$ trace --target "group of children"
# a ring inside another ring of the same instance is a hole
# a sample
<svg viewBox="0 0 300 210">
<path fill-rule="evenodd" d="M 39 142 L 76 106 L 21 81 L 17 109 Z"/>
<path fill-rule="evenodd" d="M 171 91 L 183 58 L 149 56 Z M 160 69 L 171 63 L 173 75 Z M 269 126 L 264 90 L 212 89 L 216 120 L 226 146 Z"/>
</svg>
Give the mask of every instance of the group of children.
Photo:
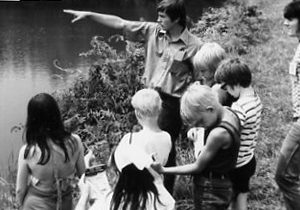
<svg viewBox="0 0 300 210">
<path fill-rule="evenodd" d="M 153 89 L 141 89 L 132 98 L 132 105 L 139 123 L 143 127 L 139 132 L 129 133 L 123 137 L 112 156 L 117 169 L 120 173 L 120 177 L 113 192 L 109 200 L 118 207 L 124 205 L 136 205 L 144 208 L 147 203 L 160 209 L 175 209 L 175 201 L 163 185 L 163 176 L 156 174 L 192 174 L 194 187 L 194 204 L 196 209 L 227 209 L 230 204 L 232 209 L 247 210 L 247 194 L 249 190 L 249 181 L 255 172 L 256 162 L 254 154 L 261 118 L 262 105 L 259 97 L 251 85 L 251 72 L 246 64 L 237 58 L 226 58 L 225 50 L 216 43 L 206 43 L 196 55 L 193 63 L 198 74 L 197 82 L 190 85 L 181 98 L 180 105 L 180 111 L 183 122 L 187 124 L 190 129 L 188 136 L 194 143 L 196 161 L 187 165 L 171 167 L 165 167 L 172 145 L 171 138 L 169 134 L 159 128 L 157 121 L 161 107 L 161 100 L 159 94 Z M 138 186 L 144 185 L 146 175 L 141 173 L 151 174 L 154 178 L 155 187 L 158 191 L 148 189 L 152 194 L 161 196 L 154 196 L 154 200 L 142 194 Z M 86 209 L 88 187 L 81 182 L 81 187 L 84 195 L 77 206 L 77 210 Z M 101 199 L 90 208 L 96 208 L 106 209 Z M 123 196 L 125 203 L 115 202 Z M 137 199 L 138 194 L 143 198 L 142 202 Z M 156 209 L 148 207 L 143 209 Z M 225 105 L 231 104 L 231 108 Z M 131 175 L 127 174 L 131 169 Z M 134 186 L 135 192 L 131 192 Z M 142 176 L 137 178 L 138 174 Z M 128 166 L 130 169 L 125 170 Z"/>
<path fill-rule="evenodd" d="M 193 62 L 197 77 L 195 82 L 189 86 L 180 99 L 180 113 L 182 121 L 189 127 L 188 136 L 194 143 L 196 161 L 187 165 L 166 167 L 166 163 L 174 145 L 168 132 L 162 130 L 157 122 L 162 108 L 162 99 L 156 90 L 148 88 L 137 91 L 131 101 L 137 120 L 142 127 L 141 131 L 127 133 L 121 140 L 111 156 L 111 162 L 118 174 L 118 178 L 112 190 L 97 198 L 93 204 L 88 206 L 91 195 L 91 184 L 85 181 L 85 167 L 89 166 L 84 163 L 82 142 L 79 137 L 64 130 L 58 106 L 53 97 L 48 94 L 38 94 L 31 99 L 28 105 L 28 113 L 26 125 L 25 144 L 20 151 L 18 164 L 17 191 L 17 199 L 24 209 L 34 209 L 39 206 L 44 209 L 64 208 L 68 210 L 72 203 L 71 187 L 68 180 L 74 176 L 76 170 L 81 179 L 79 184 L 81 196 L 75 210 L 98 209 L 110 210 L 127 209 L 136 210 L 140 209 L 171 210 L 175 209 L 175 200 L 165 186 L 163 181 L 166 174 L 193 174 L 194 196 L 194 204 L 196 209 L 227 209 L 231 203 L 232 209 L 247 210 L 247 195 L 250 177 L 254 174 L 256 165 L 254 153 L 260 124 L 262 107 L 260 99 L 251 85 L 251 73 L 247 65 L 238 58 L 226 58 L 225 50 L 216 43 L 206 43 L 196 54 Z M 56 204 L 51 201 L 57 189 L 58 200 Z M 48 183 L 57 183 L 56 187 Z M 66 181 L 59 179 L 66 176 Z M 50 192 L 45 194 L 45 187 Z M 31 185 L 27 186 L 30 178 Z"/>
<path fill-rule="evenodd" d="M 125 210 L 129 205 L 131 210 L 143 209 L 151 199 L 153 209 L 170 209 L 174 208 L 172 199 L 167 199 L 168 208 L 156 208 L 162 200 L 158 195 L 157 190 L 164 186 L 172 195 L 174 184 L 174 174 L 194 174 L 194 201 L 196 209 L 226 209 L 232 201 L 232 209 L 247 209 L 247 193 L 249 189 L 249 180 L 255 170 L 255 161 L 254 154 L 260 122 L 262 106 L 259 98 L 251 86 L 251 73 L 247 65 L 237 58 L 228 59 L 224 49 L 218 43 L 209 43 L 203 44 L 201 39 L 190 32 L 186 26 L 187 21 L 184 0 L 161 0 L 157 5 L 157 22 L 127 20 L 118 16 L 87 11 L 64 10 L 64 12 L 73 16 L 72 23 L 85 19 L 90 19 L 110 28 L 122 30 L 125 38 L 130 41 L 143 43 L 146 53 L 143 80 L 146 87 L 151 88 L 138 91 L 133 97 L 132 102 L 138 121 L 143 127 L 141 131 L 127 134 L 123 137 L 112 156 L 120 176 L 110 200 L 112 209 L 116 210 L 122 205 Z M 191 129 L 187 134 L 194 141 L 196 162 L 176 167 L 176 154 L 175 143 L 179 136 L 183 121 Z M 150 186 L 142 189 L 137 187 L 148 175 L 142 176 L 141 171 L 153 175 L 155 179 L 164 178 L 163 185 L 154 189 Z M 132 148 L 141 150 L 151 158 L 145 158 L 136 156 Z M 130 167 L 131 172 L 136 171 L 130 177 L 126 167 Z M 154 195 L 154 200 L 147 195 Z M 165 175 L 157 176 L 157 172 Z M 80 203 L 87 203 L 86 199 Z M 132 192 L 133 187 L 137 193 Z M 141 161 L 146 159 L 151 161 Z"/>
</svg>

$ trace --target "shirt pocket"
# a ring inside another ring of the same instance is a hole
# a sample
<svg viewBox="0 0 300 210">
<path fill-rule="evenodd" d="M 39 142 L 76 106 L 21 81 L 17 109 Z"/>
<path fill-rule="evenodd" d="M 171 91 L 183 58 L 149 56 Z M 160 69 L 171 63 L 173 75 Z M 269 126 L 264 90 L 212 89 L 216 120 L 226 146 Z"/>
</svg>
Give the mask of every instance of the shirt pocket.
<svg viewBox="0 0 300 210">
<path fill-rule="evenodd" d="M 177 77 L 186 77 L 188 75 L 189 69 L 189 65 L 187 60 L 184 60 L 185 56 L 185 51 L 178 50 L 175 54 L 174 54 L 172 62 L 170 66 L 169 72 L 170 72 L 172 76 Z"/>
</svg>

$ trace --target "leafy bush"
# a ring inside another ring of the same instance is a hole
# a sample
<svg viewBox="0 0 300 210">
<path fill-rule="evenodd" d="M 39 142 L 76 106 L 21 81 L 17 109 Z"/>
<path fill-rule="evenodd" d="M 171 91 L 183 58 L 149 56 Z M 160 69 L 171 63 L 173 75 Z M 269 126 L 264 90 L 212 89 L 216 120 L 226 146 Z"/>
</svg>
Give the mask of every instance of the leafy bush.
<svg viewBox="0 0 300 210">
<path fill-rule="evenodd" d="M 248 6 L 244 3 L 240 3 L 239 1 L 231 1 L 231 3 L 225 4 L 224 7 L 218 8 L 208 8 L 203 14 L 199 20 L 194 25 L 192 32 L 198 35 L 204 42 L 209 41 L 213 41 L 217 42 L 223 46 L 228 52 L 241 55 L 247 53 L 249 45 L 254 45 L 262 42 L 269 38 L 269 30 L 267 26 L 267 21 L 263 18 L 261 10 L 260 12 L 257 6 Z"/>
<path fill-rule="evenodd" d="M 92 49 L 80 55 L 92 57 L 96 60 L 89 70 L 88 80 L 80 79 L 75 82 L 74 86 L 62 93 L 58 94 L 60 104 L 65 118 L 69 118 L 75 115 L 75 124 L 71 130 L 76 131 L 81 137 L 86 146 L 91 147 L 96 147 L 96 151 L 99 151 L 99 145 L 105 145 L 111 147 L 119 141 L 125 132 L 129 132 L 137 122 L 134 115 L 133 109 L 130 102 L 132 95 L 138 90 L 142 88 L 141 78 L 144 66 L 144 54 L 143 49 L 136 44 L 127 42 L 126 52 L 118 53 L 102 38 L 97 36 L 92 39 L 91 43 Z M 108 158 L 100 152 L 97 154 L 104 160 Z M 118 39 L 122 40 L 122 36 L 117 36 Z"/>
</svg>

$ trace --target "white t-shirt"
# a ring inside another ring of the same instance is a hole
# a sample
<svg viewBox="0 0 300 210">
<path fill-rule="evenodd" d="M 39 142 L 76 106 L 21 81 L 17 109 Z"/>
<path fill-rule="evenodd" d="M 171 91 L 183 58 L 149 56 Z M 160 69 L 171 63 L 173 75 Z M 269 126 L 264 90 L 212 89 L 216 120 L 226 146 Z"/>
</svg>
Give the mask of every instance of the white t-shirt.
<svg viewBox="0 0 300 210">
<path fill-rule="evenodd" d="M 132 134 L 131 144 L 132 144 L 141 148 L 148 154 L 150 155 L 154 155 L 156 161 L 160 163 L 164 166 L 167 162 L 169 154 L 171 150 L 172 144 L 170 135 L 166 132 L 164 131 L 156 132 L 145 129 L 144 129 L 140 131 Z M 121 140 L 119 144 L 120 145 L 125 144 L 129 144 L 130 137 L 130 133 L 127 133 Z"/>
</svg>

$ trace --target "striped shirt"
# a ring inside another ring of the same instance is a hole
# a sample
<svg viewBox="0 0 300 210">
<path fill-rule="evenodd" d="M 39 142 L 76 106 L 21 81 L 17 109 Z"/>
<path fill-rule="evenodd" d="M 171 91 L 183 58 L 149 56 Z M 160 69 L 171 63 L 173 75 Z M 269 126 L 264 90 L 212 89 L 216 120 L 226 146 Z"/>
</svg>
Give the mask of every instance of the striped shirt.
<svg viewBox="0 0 300 210">
<path fill-rule="evenodd" d="M 254 151 L 257 143 L 258 133 L 260 127 L 261 121 L 262 104 L 259 96 L 258 96 L 251 87 L 251 94 L 248 94 L 240 98 L 235 102 L 233 103 L 231 108 L 235 111 L 240 119 L 242 128 L 241 133 L 241 140 L 239 152 L 236 167 L 240 167 L 250 162 L 254 155 Z"/>
</svg>

